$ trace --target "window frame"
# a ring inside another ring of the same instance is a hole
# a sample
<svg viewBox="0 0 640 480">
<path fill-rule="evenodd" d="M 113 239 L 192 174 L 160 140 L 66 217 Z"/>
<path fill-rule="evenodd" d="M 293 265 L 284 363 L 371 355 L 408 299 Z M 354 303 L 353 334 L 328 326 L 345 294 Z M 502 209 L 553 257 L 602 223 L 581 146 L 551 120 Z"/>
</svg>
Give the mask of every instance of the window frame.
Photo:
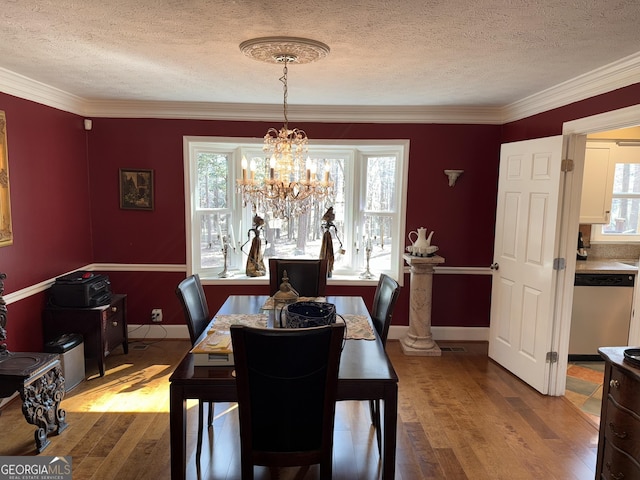
<svg viewBox="0 0 640 480">
<path fill-rule="evenodd" d="M 350 161 L 345 160 L 345 176 L 359 181 L 345 183 L 345 198 L 354 198 L 358 204 L 357 208 L 345 208 L 344 232 L 340 232 L 346 250 L 347 262 L 355 268 L 365 268 L 364 259 L 354 263 L 355 244 L 355 225 L 363 225 L 365 214 L 389 214 L 398 240 L 392 242 L 390 270 L 372 273 L 387 273 L 403 284 L 404 262 L 402 256 L 404 252 L 404 233 L 406 229 L 406 212 L 409 154 L 410 140 L 395 140 L 315 140 L 309 142 L 310 152 L 321 155 L 326 152 L 332 155 L 336 153 L 347 154 Z M 241 275 L 228 278 L 219 278 L 209 269 L 193 268 L 200 263 L 200 252 L 194 252 L 193 238 L 199 238 L 199 224 L 197 220 L 204 214 L 196 209 L 197 168 L 192 168 L 192 161 L 199 152 L 228 154 L 229 165 L 227 183 L 230 193 L 229 206 L 233 213 L 242 212 L 241 220 L 243 226 L 252 224 L 250 216 L 242 207 L 240 195 L 236 193 L 236 179 L 242 175 L 240 159 L 251 152 L 262 151 L 263 140 L 256 138 L 200 136 L 183 136 L 183 149 L 185 201 L 186 262 L 187 274 L 199 273 L 206 284 L 268 284 L 268 277 L 248 277 Z M 386 155 L 395 155 L 397 159 L 396 179 L 394 197 L 395 210 L 391 212 L 365 212 L 365 203 L 367 170 L 365 165 L 370 157 L 381 157 Z M 344 274 L 337 269 L 328 281 L 332 284 L 352 285 L 377 283 L 378 276 L 370 280 L 360 279 L 358 273 Z M 242 270 L 242 253 L 237 250 L 229 254 L 229 267 Z M 244 237 L 242 232 L 236 232 L 236 241 Z M 240 218 L 232 218 L 232 224 L 238 225 Z M 348 166 L 352 178 L 346 175 Z"/>
</svg>

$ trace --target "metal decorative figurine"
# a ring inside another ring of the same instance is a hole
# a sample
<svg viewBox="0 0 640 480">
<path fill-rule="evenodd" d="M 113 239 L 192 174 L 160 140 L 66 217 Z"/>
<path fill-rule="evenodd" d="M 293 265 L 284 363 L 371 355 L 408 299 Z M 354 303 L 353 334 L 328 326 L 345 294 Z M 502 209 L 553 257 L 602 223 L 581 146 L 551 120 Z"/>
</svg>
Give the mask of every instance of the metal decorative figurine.
<svg viewBox="0 0 640 480">
<path fill-rule="evenodd" d="M 327 273 L 328 277 L 332 276 L 334 261 L 333 241 L 331 233 L 331 229 L 333 228 L 334 234 L 340 245 L 339 253 L 344 255 L 345 251 L 338 235 L 337 229 L 334 223 L 335 218 L 335 214 L 332 207 L 330 207 L 323 216 L 322 219 L 322 227 L 324 231 L 321 246 L 319 259 L 327 258 Z"/>
<path fill-rule="evenodd" d="M 230 272 L 229 272 L 227 268 L 228 260 L 228 251 L 230 246 L 235 252 L 235 246 L 230 242 L 229 238 L 225 235 L 223 235 L 221 240 L 222 242 L 222 249 L 224 260 L 224 266 L 223 271 L 218 274 L 218 278 L 228 278 L 234 275 Z"/>
<path fill-rule="evenodd" d="M 264 227 L 264 219 L 256 214 L 253 218 L 253 228 L 246 233 L 248 238 L 241 248 L 248 244 L 251 238 L 251 232 L 254 235 L 248 255 L 246 267 L 246 275 L 249 277 L 257 277 L 266 275 L 266 268 L 263 260 L 262 247 L 262 242 L 260 237 L 260 233 Z"/>
<path fill-rule="evenodd" d="M 370 279 L 375 277 L 371 272 L 369 267 L 370 259 L 372 251 L 372 245 L 371 238 L 367 238 L 365 245 L 366 270 L 358 276 L 362 279 Z"/>
</svg>

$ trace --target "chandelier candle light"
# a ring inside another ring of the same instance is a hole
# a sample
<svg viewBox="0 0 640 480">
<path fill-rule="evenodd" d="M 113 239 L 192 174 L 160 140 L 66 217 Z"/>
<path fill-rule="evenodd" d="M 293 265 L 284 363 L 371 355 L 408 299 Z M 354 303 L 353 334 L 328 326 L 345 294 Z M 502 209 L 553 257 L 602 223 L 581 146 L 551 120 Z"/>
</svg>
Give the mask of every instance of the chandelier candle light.
<svg viewBox="0 0 640 480">
<path fill-rule="evenodd" d="M 270 211 L 275 218 L 287 218 L 305 213 L 316 203 L 333 197 L 333 183 L 330 179 L 328 166 L 326 166 L 322 180 L 318 179 L 316 168 L 308 155 L 308 137 L 304 131 L 296 128 L 290 129 L 288 125 L 288 64 L 293 63 L 303 64 L 312 62 L 325 57 L 329 52 L 329 47 L 322 43 L 307 39 L 287 37 L 266 37 L 246 41 L 240 44 L 241 51 L 250 58 L 270 63 L 284 64 L 283 74 L 280 80 L 283 84 L 284 98 L 284 125 L 281 129 L 269 128 L 264 137 L 263 150 L 269 159 L 268 170 L 263 181 L 256 180 L 256 166 L 253 160 L 249 165 L 245 157 L 242 158 L 242 178 L 237 180 L 237 190 L 242 196 L 244 205 L 251 203 L 254 210 Z"/>
</svg>

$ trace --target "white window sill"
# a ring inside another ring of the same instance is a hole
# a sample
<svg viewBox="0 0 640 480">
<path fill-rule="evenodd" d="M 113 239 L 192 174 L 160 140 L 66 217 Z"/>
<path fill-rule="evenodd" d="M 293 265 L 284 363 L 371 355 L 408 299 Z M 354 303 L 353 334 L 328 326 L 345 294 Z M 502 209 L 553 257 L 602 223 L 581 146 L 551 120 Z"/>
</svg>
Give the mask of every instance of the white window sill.
<svg viewBox="0 0 640 480">
<path fill-rule="evenodd" d="M 269 285 L 269 276 L 267 275 L 260 277 L 247 277 L 244 273 L 232 272 L 234 276 L 225 278 L 219 278 L 214 276 L 208 277 L 201 273 L 201 282 L 206 285 Z M 377 286 L 379 275 L 375 274 L 373 279 L 362 279 L 357 275 L 334 275 L 327 279 L 327 285 L 346 286 Z"/>
</svg>

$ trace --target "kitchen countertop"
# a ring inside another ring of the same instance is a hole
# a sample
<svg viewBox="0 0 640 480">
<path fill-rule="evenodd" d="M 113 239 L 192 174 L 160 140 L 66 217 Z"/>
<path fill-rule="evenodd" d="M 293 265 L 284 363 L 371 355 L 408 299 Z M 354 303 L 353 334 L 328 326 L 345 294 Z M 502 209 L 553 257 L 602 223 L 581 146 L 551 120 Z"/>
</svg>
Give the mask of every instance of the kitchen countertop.
<svg viewBox="0 0 640 480">
<path fill-rule="evenodd" d="M 575 274 L 583 273 L 625 273 L 638 274 L 638 259 L 588 259 L 585 261 L 581 260 L 577 260 Z"/>
</svg>

